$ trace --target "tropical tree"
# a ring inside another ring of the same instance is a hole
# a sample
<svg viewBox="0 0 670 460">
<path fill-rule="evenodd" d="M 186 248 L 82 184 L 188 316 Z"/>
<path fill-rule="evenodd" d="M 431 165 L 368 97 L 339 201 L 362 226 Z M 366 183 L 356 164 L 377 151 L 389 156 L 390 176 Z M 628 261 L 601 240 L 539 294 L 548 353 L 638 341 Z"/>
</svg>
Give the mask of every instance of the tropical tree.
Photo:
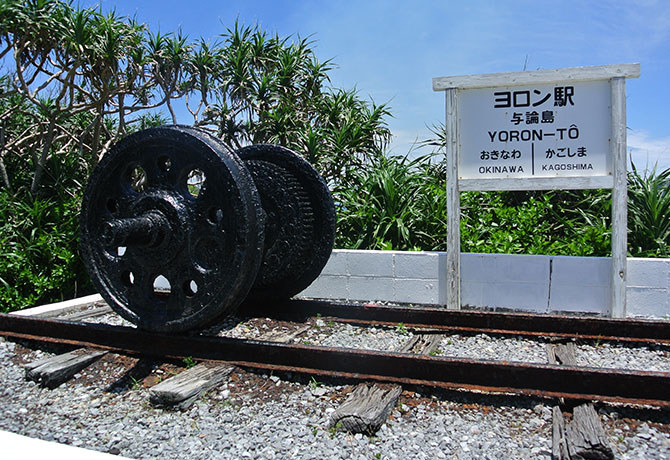
<svg viewBox="0 0 670 460">
<path fill-rule="evenodd" d="M 104 14 L 92 8 L 84 9 L 72 7 L 70 3 L 53 0 L 5 0 L 0 3 L 0 57 L 11 57 L 12 64 L 1 96 L 3 110 L 0 114 L 0 128 L 2 132 L 2 158 L 10 154 L 19 157 L 34 167 L 29 192 L 34 195 L 39 192 L 49 160 L 74 151 L 79 153 L 88 169 L 96 164 L 109 145 L 126 133 L 130 114 L 162 105 L 169 98 L 154 100 L 153 90 L 160 84 L 150 70 L 157 68 L 156 56 L 149 56 L 144 45 L 145 27 L 112 12 Z M 22 131 L 13 131 L 13 119 L 19 115 L 25 123 Z M 7 177 L 3 175 L 3 184 L 8 188 Z"/>
<path fill-rule="evenodd" d="M 165 106 L 173 124 L 178 122 L 174 102 L 183 97 L 196 125 L 210 129 L 234 149 L 252 143 L 280 143 L 305 155 L 331 183 L 369 159 L 382 153 L 391 135 L 384 119 L 390 114 L 386 106 L 362 101 L 355 92 L 330 88 L 327 72 L 333 68 L 331 62 L 317 60 L 310 39 L 273 36 L 259 28 L 236 24 L 213 43 L 203 39 L 193 44 L 180 30 L 174 33 L 152 32 L 134 20 L 91 8 L 80 8 L 58 0 L 3 0 L 0 4 L 0 57 L 11 56 L 13 63 L 3 95 L 5 109 L 0 115 L 1 136 L 0 179 L 6 188 L 11 185 L 2 161 L 10 153 L 32 163 L 34 169 L 29 192 L 36 194 L 41 187 L 48 160 L 77 149 L 88 170 L 94 166 L 110 145 L 128 132 L 148 110 Z M 23 132 L 12 132 L 10 119 L 18 114 L 31 121 Z"/>
<path fill-rule="evenodd" d="M 390 132 L 384 119 L 391 114 L 386 106 L 367 102 L 360 99 L 355 91 L 334 89 L 329 86 L 328 71 L 333 68 L 330 60 L 318 61 L 309 39 L 282 37 L 269 34 L 258 27 L 244 26 L 237 23 L 221 35 L 222 42 L 211 43 L 201 38 L 186 64 L 185 90 L 194 124 L 211 130 L 233 149 L 252 143 L 277 143 L 296 150 L 311 162 L 330 183 L 335 182 L 371 158 L 381 155 L 390 139 Z"/>
<path fill-rule="evenodd" d="M 168 34 L 154 33 L 149 32 L 147 41 L 148 55 L 150 62 L 150 73 L 160 89 L 162 94 L 159 104 L 166 103 L 173 124 L 177 124 L 177 117 L 171 100 L 183 97 L 185 88 L 184 80 L 188 62 L 191 61 L 191 52 L 192 46 L 180 30 L 175 33 Z"/>
</svg>

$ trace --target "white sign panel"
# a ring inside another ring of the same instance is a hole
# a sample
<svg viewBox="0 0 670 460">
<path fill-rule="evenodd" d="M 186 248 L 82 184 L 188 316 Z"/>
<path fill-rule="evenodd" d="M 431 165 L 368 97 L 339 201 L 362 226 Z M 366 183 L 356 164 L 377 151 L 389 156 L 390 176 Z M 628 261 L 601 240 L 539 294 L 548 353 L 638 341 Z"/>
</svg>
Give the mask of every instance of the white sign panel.
<svg viewBox="0 0 670 460">
<path fill-rule="evenodd" d="M 460 132 L 459 179 L 500 179 L 602 176 L 612 175 L 610 155 L 611 121 L 611 93 L 609 80 L 598 81 L 572 82 L 460 90 L 458 108 Z"/>
</svg>

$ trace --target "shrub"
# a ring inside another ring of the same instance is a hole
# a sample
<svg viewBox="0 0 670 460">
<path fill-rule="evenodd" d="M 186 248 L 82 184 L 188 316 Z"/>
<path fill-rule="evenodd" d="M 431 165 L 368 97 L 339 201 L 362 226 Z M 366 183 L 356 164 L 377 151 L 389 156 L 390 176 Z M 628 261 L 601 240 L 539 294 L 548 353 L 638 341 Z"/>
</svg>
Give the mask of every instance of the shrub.
<svg viewBox="0 0 670 460">
<path fill-rule="evenodd" d="M 411 159 L 407 156 L 385 156 L 374 159 L 355 171 L 334 189 L 339 218 L 336 247 L 357 249 L 446 250 L 446 179 L 444 162 L 435 162 L 436 156 L 431 155 Z M 461 248 L 462 252 L 588 256 L 611 256 L 611 192 L 607 190 L 579 190 L 575 191 L 521 192 L 461 192 Z M 629 255 L 636 257 L 670 257 L 670 170 L 641 174 L 633 165 L 628 177 L 629 215 Z"/>
<path fill-rule="evenodd" d="M 54 301 L 63 300 L 91 292 L 91 287 L 78 253 L 78 224 L 80 204 L 80 198 L 76 196 L 60 200 L 56 198 L 33 198 L 30 194 L 20 199 L 4 191 L 0 191 L 0 289 L 0 311 L 6 312 Z"/>
<path fill-rule="evenodd" d="M 446 225 L 446 212 L 445 189 L 439 174 L 434 174 L 428 156 L 411 160 L 406 156 L 380 156 L 352 173 L 338 185 L 334 192 L 338 215 L 338 228 L 336 246 L 357 249 L 438 250 L 444 245 Z"/>
<path fill-rule="evenodd" d="M 670 168 L 659 172 L 655 168 L 651 171 L 640 174 L 633 164 L 632 170 L 629 174 L 628 179 L 629 184 L 628 191 L 628 241 L 630 252 L 639 257 L 670 257 Z"/>
</svg>

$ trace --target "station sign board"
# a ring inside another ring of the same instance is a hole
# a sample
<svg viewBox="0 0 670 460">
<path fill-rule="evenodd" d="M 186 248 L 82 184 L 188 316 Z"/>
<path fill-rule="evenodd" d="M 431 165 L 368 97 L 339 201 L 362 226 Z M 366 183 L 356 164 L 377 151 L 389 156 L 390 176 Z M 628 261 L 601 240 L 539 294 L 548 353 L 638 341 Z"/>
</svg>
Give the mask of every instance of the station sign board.
<svg viewBox="0 0 670 460">
<path fill-rule="evenodd" d="M 447 222 L 447 308 L 460 309 L 460 191 L 512 190 L 612 189 L 612 253 L 610 314 L 614 317 L 626 317 L 627 191 L 626 152 L 626 113 L 625 80 L 640 76 L 640 64 L 613 65 L 443 77 L 433 78 L 433 90 L 445 92 L 445 138 Z"/>
<path fill-rule="evenodd" d="M 538 178 L 588 176 L 607 176 L 612 174 L 612 163 L 610 158 L 611 120 L 611 94 L 609 80 L 469 89 L 460 91 L 458 102 L 458 113 L 460 129 L 459 164 L 459 179 Z"/>
</svg>

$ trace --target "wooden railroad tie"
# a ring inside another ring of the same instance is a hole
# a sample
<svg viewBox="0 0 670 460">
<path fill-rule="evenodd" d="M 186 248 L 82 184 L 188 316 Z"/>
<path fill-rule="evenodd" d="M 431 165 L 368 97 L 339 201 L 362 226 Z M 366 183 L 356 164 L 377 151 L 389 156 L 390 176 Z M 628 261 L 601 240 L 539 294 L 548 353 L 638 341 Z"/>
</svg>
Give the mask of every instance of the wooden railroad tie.
<svg viewBox="0 0 670 460">
<path fill-rule="evenodd" d="M 108 352 L 83 348 L 59 355 L 50 357 L 29 363 L 24 366 L 26 373 L 26 378 L 39 383 L 43 386 L 50 388 L 54 388 L 68 380 L 77 373 L 102 357 Z"/>
<path fill-rule="evenodd" d="M 234 369 L 233 365 L 219 365 L 211 366 L 201 363 L 174 376 L 158 384 L 151 388 L 149 398 L 151 403 L 158 406 L 169 406 L 179 409 L 186 409 L 192 405 L 199 397 L 207 391 L 223 382 Z"/>
<path fill-rule="evenodd" d="M 174 376 L 158 384 L 151 388 L 149 398 L 151 403 L 157 406 L 170 407 L 183 410 L 188 408 L 202 395 L 211 389 L 223 383 L 233 370 L 234 366 L 225 364 L 219 365 L 209 365 L 201 363 Z M 267 333 L 261 336 L 260 340 L 287 343 L 307 330 L 310 326 L 304 325 L 291 332 L 278 334 L 273 332 Z"/>
<path fill-rule="evenodd" d="M 97 304 L 87 310 L 77 312 L 69 313 L 60 318 L 60 320 L 69 321 L 80 321 L 105 315 L 114 312 L 107 304 Z"/>
<path fill-rule="evenodd" d="M 397 403 L 402 391 L 402 385 L 385 385 L 374 383 L 362 383 L 357 385 L 347 398 L 332 414 L 330 418 L 329 426 L 353 433 L 362 433 L 371 435 L 378 431 L 384 423 Z M 429 354 L 436 350 L 444 335 L 416 335 L 401 346 L 397 351 L 402 353 Z"/>
<path fill-rule="evenodd" d="M 603 460 L 609 460 L 614 458 L 614 453 L 596 411 L 591 403 L 585 403 L 573 408 L 572 420 L 566 423 L 563 413 L 559 405 L 555 405 L 552 410 L 552 423 L 553 427 L 552 444 L 552 459 L 559 460 L 573 460 L 585 458 Z M 575 347 L 573 343 L 559 345 L 547 344 L 547 356 L 550 364 L 559 364 L 571 366 L 577 366 Z"/>
</svg>

